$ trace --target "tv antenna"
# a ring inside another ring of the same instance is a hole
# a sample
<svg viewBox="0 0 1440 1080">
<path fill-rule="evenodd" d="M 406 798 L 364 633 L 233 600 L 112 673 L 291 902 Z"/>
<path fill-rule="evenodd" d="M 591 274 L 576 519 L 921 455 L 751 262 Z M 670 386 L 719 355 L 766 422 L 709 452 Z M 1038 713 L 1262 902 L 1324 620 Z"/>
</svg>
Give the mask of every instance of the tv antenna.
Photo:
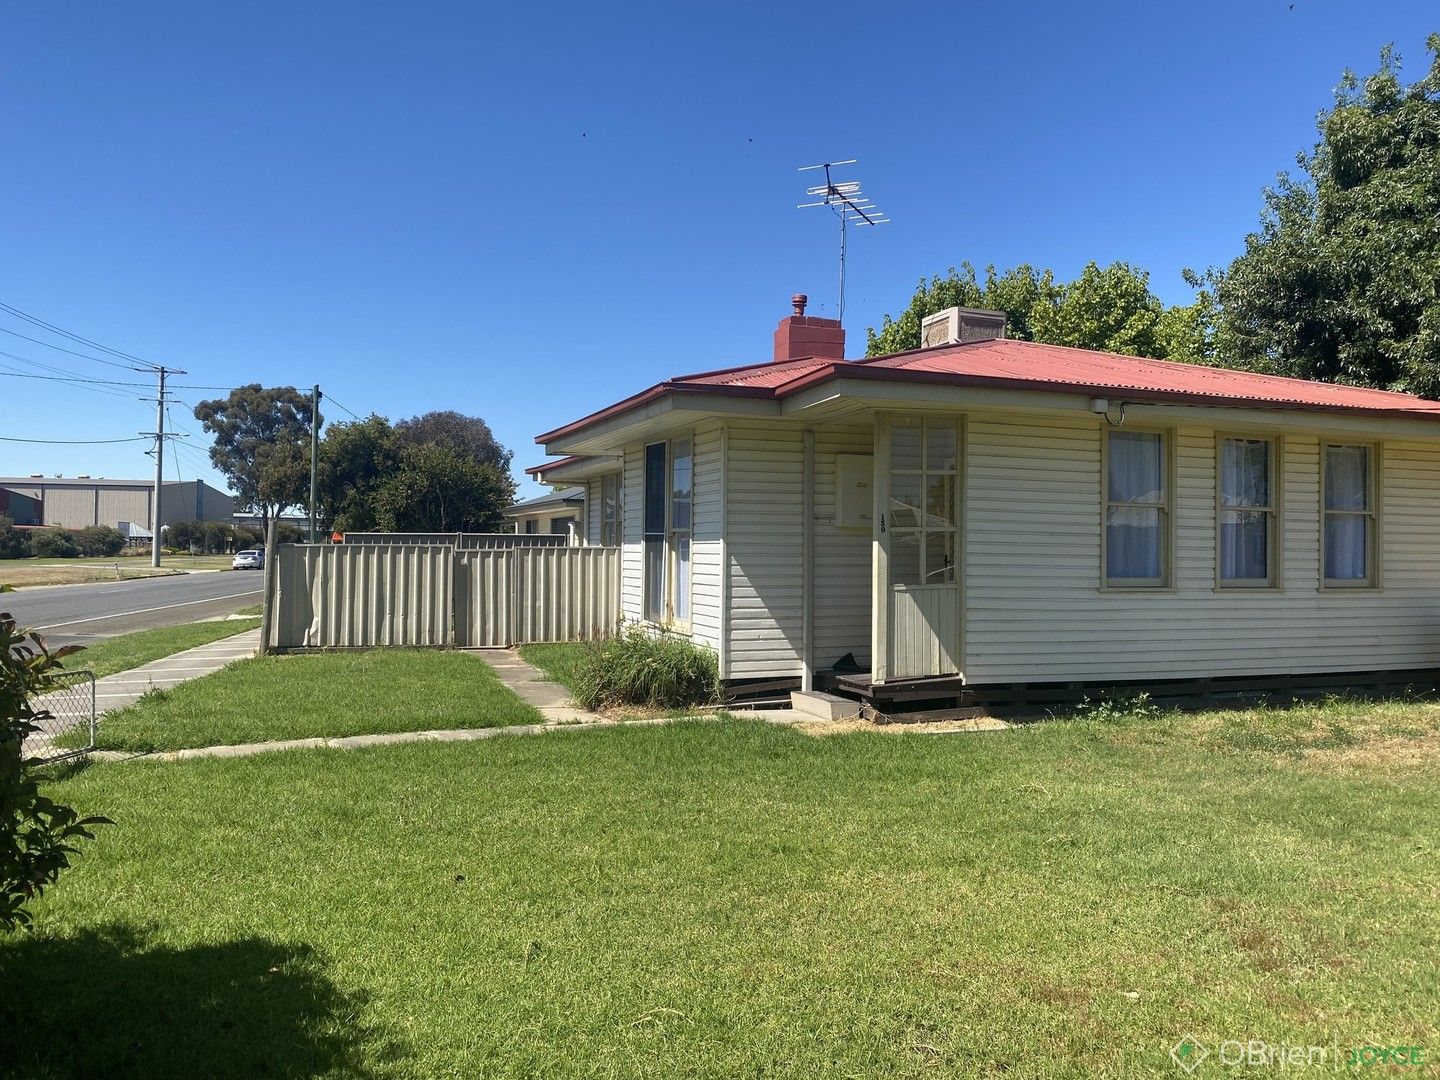
<svg viewBox="0 0 1440 1080">
<path fill-rule="evenodd" d="M 874 226 L 889 222 L 889 218 L 868 198 L 864 196 L 859 181 L 837 181 L 832 177 L 831 168 L 858 164 L 858 158 L 803 167 L 796 171 L 824 170 L 825 183 L 806 189 L 806 196 L 819 196 L 818 201 L 797 204 L 797 208 L 829 207 L 839 220 L 839 292 L 837 308 L 837 318 L 844 320 L 848 230 L 850 226 Z"/>
</svg>

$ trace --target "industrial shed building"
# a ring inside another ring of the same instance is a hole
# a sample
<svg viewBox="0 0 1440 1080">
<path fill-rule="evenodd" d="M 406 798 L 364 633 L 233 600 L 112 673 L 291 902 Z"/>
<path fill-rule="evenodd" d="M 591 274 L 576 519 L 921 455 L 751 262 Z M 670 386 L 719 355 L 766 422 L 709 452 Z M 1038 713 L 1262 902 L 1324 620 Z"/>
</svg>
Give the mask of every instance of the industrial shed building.
<svg viewBox="0 0 1440 1080">
<path fill-rule="evenodd" d="M 24 477 L 0 477 L 0 488 L 12 493 L 10 499 L 18 503 L 18 495 L 32 511 L 37 504 L 40 510 L 29 523 L 76 529 L 94 525 L 105 525 L 118 528 L 122 522 L 133 523 L 149 533 L 154 531 L 153 484 L 149 481 L 100 478 L 85 476 L 73 477 L 28 476 Z M 235 509 L 233 497 L 198 480 L 166 483 L 162 489 L 160 525 L 189 520 L 230 521 Z"/>
</svg>

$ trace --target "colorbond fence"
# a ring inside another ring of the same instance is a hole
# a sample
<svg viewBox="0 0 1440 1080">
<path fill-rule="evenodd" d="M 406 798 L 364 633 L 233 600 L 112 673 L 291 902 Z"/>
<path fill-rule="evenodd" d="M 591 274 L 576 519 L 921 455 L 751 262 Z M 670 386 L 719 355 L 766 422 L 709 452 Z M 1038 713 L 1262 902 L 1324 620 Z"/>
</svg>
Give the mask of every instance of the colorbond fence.
<svg viewBox="0 0 1440 1080">
<path fill-rule="evenodd" d="M 448 544 L 348 544 L 336 545 L 277 545 L 268 582 L 268 645 L 274 649 L 404 646 L 506 647 L 524 643 L 588 640 L 613 632 L 620 619 L 620 549 L 611 547 L 526 547 L 464 550 Z"/>
<path fill-rule="evenodd" d="M 479 550 L 539 547 L 564 547 L 570 543 L 567 534 L 529 533 L 449 533 L 357 532 L 344 534 L 344 544 L 388 545 L 393 544 L 444 544 L 464 550 Z"/>
</svg>

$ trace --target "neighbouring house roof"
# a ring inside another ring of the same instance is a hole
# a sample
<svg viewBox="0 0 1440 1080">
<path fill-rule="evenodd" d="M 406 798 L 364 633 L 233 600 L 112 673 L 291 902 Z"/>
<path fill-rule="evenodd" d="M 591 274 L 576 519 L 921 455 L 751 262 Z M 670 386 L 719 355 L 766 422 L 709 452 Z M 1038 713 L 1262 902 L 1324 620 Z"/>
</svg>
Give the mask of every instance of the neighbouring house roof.
<svg viewBox="0 0 1440 1080">
<path fill-rule="evenodd" d="M 856 361 L 809 359 L 763 363 L 673 378 L 537 438 L 540 444 L 551 442 L 669 394 L 714 394 L 747 398 L 779 399 L 837 377 L 1063 393 L 1161 403 L 1353 413 L 1369 415 L 1440 419 L 1440 403 L 1403 393 L 1249 373 L 1231 369 L 1157 360 L 1008 339 L 995 339 L 959 344 L 950 344 Z"/>
<path fill-rule="evenodd" d="M 13 488 L 41 486 L 50 487 L 138 488 L 153 489 L 153 479 L 125 479 L 98 477 L 88 477 L 38 476 L 23 476 L 0 477 L 0 485 Z M 204 481 L 186 480 L 164 481 L 163 488 L 189 486 Z M 229 494 L 206 484 L 207 488 L 220 494 Z"/>
<path fill-rule="evenodd" d="M 503 516 L 509 517 L 547 510 L 560 509 L 582 503 L 585 497 L 585 489 L 581 487 L 567 487 L 543 496 L 511 505 L 503 512 Z"/>
</svg>

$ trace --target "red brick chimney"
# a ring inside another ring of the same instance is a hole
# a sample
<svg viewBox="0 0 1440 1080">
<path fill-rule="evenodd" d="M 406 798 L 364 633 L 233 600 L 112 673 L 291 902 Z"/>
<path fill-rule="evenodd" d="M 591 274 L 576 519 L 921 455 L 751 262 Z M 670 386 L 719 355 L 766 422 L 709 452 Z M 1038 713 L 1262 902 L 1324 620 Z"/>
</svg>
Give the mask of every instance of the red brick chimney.
<svg viewBox="0 0 1440 1080">
<path fill-rule="evenodd" d="M 806 357 L 842 361 L 845 357 L 845 332 L 839 320 L 814 317 L 807 317 L 804 313 L 808 298 L 805 294 L 797 294 L 792 297 L 794 313 L 780 321 L 774 335 L 774 362 L 783 362 Z"/>
</svg>

